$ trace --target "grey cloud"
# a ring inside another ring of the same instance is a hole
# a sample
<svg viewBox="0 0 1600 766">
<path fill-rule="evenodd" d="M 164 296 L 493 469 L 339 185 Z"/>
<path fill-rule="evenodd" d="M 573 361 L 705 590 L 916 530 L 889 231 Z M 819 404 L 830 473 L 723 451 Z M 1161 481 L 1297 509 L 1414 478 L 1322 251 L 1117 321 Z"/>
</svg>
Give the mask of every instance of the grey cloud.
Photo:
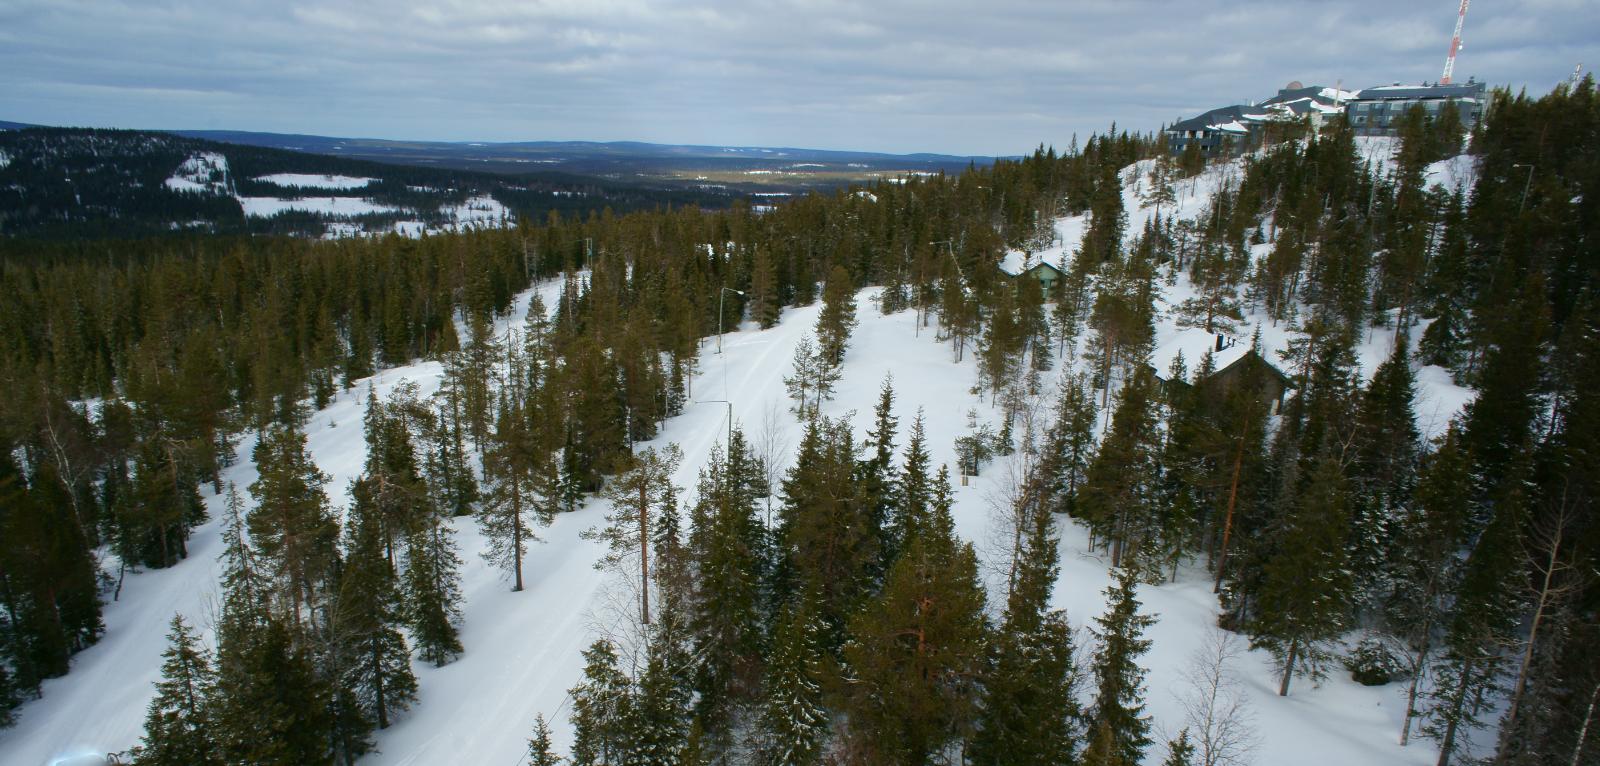
<svg viewBox="0 0 1600 766">
<path fill-rule="evenodd" d="M 706 3 L 635 0 L 356 0 L 334 3 L 241 0 L 0 0 L 0 119 L 62 124 L 218 128 L 449 140 L 595 139 L 1011 154 L 1110 126 L 1146 130 L 1210 107 L 1269 96 L 1290 79 L 1356 88 L 1377 83 L 1437 79 L 1454 19 L 1454 2 L 1255 0 L 1201 4 L 1165 0 L 956 2 L 781 0 Z M 1470 14 L 1458 73 L 1543 93 L 1581 60 L 1600 63 L 1600 0 L 1528 0 L 1481 5 Z"/>
</svg>

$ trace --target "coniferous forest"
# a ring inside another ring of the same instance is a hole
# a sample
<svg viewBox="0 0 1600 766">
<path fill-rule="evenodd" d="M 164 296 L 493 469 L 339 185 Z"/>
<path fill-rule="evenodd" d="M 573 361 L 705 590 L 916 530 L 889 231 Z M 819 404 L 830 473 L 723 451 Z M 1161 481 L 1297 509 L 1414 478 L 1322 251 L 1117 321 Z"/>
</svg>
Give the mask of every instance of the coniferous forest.
<svg viewBox="0 0 1600 766">
<path fill-rule="evenodd" d="M 0 241 L 0 659 L 0 722 L 7 722 L 107 631 L 101 612 L 132 573 L 180 565 L 191 530 L 223 511 L 222 593 L 211 626 L 174 617 L 142 740 L 128 758 L 138 764 L 351 764 L 375 748 L 375 735 L 427 701 L 413 665 L 444 666 L 476 650 L 463 634 L 457 517 L 472 517 L 509 589 L 525 589 L 541 528 L 587 501 L 604 503 L 606 564 L 634 583 L 629 635 L 593 641 L 566 708 L 526 722 L 530 764 L 1043 764 L 1240 764 L 1248 744 L 1222 708 L 1193 722 L 1153 720 L 1142 662 L 1153 620 L 1138 591 L 1196 567 L 1214 583 L 1222 635 L 1272 653 L 1277 693 L 1292 697 L 1332 673 L 1393 687 L 1405 710 L 1401 744 L 1437 749 L 1440 766 L 1482 757 L 1512 766 L 1600 764 L 1600 117 L 1600 97 L 1589 79 L 1536 99 L 1499 90 L 1472 133 L 1415 111 L 1404 121 L 1391 173 L 1371 167 L 1343 123 L 1292 131 L 1247 157 L 1200 217 L 1128 226 L 1124 187 L 1172 208 L 1175 183 L 1207 171 L 1201 156 L 1167 157 L 1157 137 L 1117 131 L 993 166 L 793 199 L 769 209 L 600 211 L 466 233 L 321 242 L 275 235 Z M 719 331 L 819 302 L 818 321 L 784 381 L 803 434 L 782 471 L 752 431 L 734 423 L 691 489 L 672 483 L 683 454 L 649 440 L 698 396 L 691 384 Z M 884 380 L 869 431 L 824 413 L 860 322 L 911 308 L 956 360 L 976 362 L 980 394 L 1002 413 L 1000 430 L 978 424 L 955 445 L 961 466 L 933 462 L 921 413 L 897 405 L 895 380 Z M 1261 365 L 1223 383 L 1209 354 L 1154 369 L 1155 297 L 1180 277 L 1195 287 L 1179 321 L 1210 332 L 1242 332 L 1245 308 L 1294 327 L 1294 341 L 1272 359 L 1288 393 L 1278 402 Z M 956 483 L 1009 454 L 1027 457 L 1007 505 L 1008 561 L 999 593 L 984 585 L 978 554 L 951 517 Z M 342 391 L 366 397 L 363 466 L 345 507 L 307 449 L 307 420 Z M 1114 570 L 1102 615 L 1052 609 L 1065 527 L 1081 527 Z M 995 269 L 1006 252 L 1048 247 L 1057 218 L 1088 213 L 1088 230 L 1050 291 Z M 1414 413 L 1420 365 L 1434 365 L 1477 394 L 1436 438 L 1425 438 Z M 444 365 L 438 395 L 354 389 L 356 381 L 422 358 Z M 1478 165 L 1477 184 L 1456 194 L 1426 182 L 1428 165 L 1466 152 Z M 1373 327 L 1407 340 L 1365 380 L 1356 351 Z M 534 283 L 561 280 L 555 306 L 535 300 L 510 336 L 494 329 Z M 224 469 L 246 461 L 258 470 L 247 486 L 224 482 Z M 571 721 L 572 748 L 552 745 L 550 721 Z"/>
</svg>

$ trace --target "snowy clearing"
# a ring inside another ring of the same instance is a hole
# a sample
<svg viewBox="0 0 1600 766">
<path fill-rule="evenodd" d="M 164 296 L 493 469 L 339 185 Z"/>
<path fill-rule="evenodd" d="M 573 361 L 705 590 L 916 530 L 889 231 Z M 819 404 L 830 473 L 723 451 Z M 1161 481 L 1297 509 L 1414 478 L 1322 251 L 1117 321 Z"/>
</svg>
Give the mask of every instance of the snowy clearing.
<svg viewBox="0 0 1600 766">
<path fill-rule="evenodd" d="M 346 190 L 364 187 L 375 181 L 373 178 L 353 177 L 338 175 L 325 175 L 290 173 L 279 173 L 257 177 L 253 180 L 285 187 L 316 188 L 325 189 Z"/>
<path fill-rule="evenodd" d="M 319 197 L 299 199 L 287 199 L 268 197 L 237 197 L 247 217 L 271 217 L 290 210 L 337 216 L 356 216 L 370 214 L 405 212 L 403 208 L 377 203 L 365 199 L 352 197 Z"/>
</svg>

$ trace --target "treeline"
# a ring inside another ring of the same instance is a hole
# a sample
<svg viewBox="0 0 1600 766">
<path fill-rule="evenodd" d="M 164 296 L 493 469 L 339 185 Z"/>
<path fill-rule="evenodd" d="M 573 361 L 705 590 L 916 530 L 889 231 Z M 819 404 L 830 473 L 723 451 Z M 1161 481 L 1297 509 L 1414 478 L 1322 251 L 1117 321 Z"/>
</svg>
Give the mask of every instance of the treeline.
<svg viewBox="0 0 1600 766">
<path fill-rule="evenodd" d="M 425 355 L 446 359 L 450 385 L 433 403 L 373 403 L 368 438 L 393 420 L 392 464 L 369 465 L 363 483 L 413 487 L 331 526 L 313 467 L 293 470 L 296 502 L 232 555 L 262 577 L 238 644 L 220 625 L 211 701 L 177 717 L 218 715 L 251 694 L 220 682 L 250 657 L 300 657 L 305 699 L 329 700 L 316 724 L 253 721 L 317 733 L 291 755 L 240 755 L 261 762 L 321 762 L 360 753 L 368 731 L 407 698 L 405 678 L 350 680 L 342 656 L 357 645 L 384 659 L 419 650 L 439 662 L 458 649 L 395 646 L 398 625 L 448 635 L 452 550 L 442 516 L 477 512 L 510 574 L 539 520 L 600 489 L 611 501 L 613 554 L 638 566 L 642 630 L 635 645 L 595 644 L 574 700 L 578 763 L 817 762 L 826 756 L 859 763 L 1137 762 L 1153 746 L 1139 682 L 1140 628 L 1133 583 L 1168 578 L 1183 561 L 1201 557 L 1215 576 L 1225 626 L 1279 656 L 1281 693 L 1342 661 L 1363 680 L 1408 683 L 1406 726 L 1436 738 L 1448 763 L 1501 704 L 1497 756 L 1503 763 L 1592 762 L 1595 698 L 1594 466 L 1596 143 L 1600 106 L 1589 82 L 1536 100 L 1499 92 L 1471 146 L 1482 171 L 1469 200 L 1426 189 L 1423 168 L 1459 150 L 1458 136 L 1415 114 L 1392 174 L 1370 173 L 1344 126 L 1263 152 L 1192 222 L 1158 216 L 1129 238 L 1121 172 L 1157 210 L 1174 203 L 1187 168 L 1158 157 L 1150 140 L 1119 134 L 966 173 L 796 200 L 770 213 L 658 211 L 440 238 L 312 244 L 276 240 L 204 241 L 84 260 L 46 252 L 5 260 L 0 350 L 7 362 L 8 540 L 52 540 L 51 546 L 6 545 L 7 643 L 6 666 L 25 693 L 98 632 L 94 553 L 120 539 L 143 541 L 145 567 L 171 564 L 237 433 L 259 433 L 257 463 L 303 466 L 303 410 L 378 367 Z M 957 445 L 969 472 L 1008 452 L 1021 468 L 1004 517 L 1013 540 L 1003 608 L 986 609 L 973 554 L 950 530 L 947 481 L 932 470 L 916 426 L 900 449 L 890 387 L 865 439 L 816 414 L 827 374 L 843 353 L 839 331 L 819 326 L 819 346 L 795 362 L 805 439 L 781 484 L 741 434 L 705 469 L 685 524 L 670 476 L 674 451 L 633 451 L 687 400 L 699 339 L 746 316 L 770 328 L 784 306 L 813 303 L 823 279 L 835 307 L 854 285 L 883 285 L 881 310 L 932 313 L 955 355 L 977 354 L 982 389 L 1002 408 L 998 434 L 978 426 Z M 1224 377 L 1209 356 L 1150 370 L 1157 297 L 1180 272 L 1193 289 L 1180 321 L 1234 333 L 1247 304 L 1297 328 L 1296 341 L 1276 360 L 1291 391 L 1279 406 L 1264 363 Z M 1089 667 L 1074 668 L 1066 617 L 1048 610 L 1055 512 L 1086 525 L 1119 572 Z M 1417 368 L 1406 341 L 1364 386 L 1354 350 L 1373 325 L 1421 335 L 1422 355 L 1479 392 L 1441 439 L 1424 443 L 1415 424 Z M 1089 211 L 1091 225 L 1053 295 L 998 278 L 994 266 L 1007 246 L 1035 253 L 1050 245 L 1055 216 Z M 519 335 L 496 339 L 489 328 L 533 278 L 564 275 L 559 304 L 531 311 Z M 386 628 L 340 634 L 337 601 L 350 574 L 393 613 L 362 618 Z M 1191 726 L 1170 749 L 1213 763 L 1215 734 Z M 259 547 L 304 521 L 306 550 Z M 174 488 L 150 506 L 120 489 L 141 485 Z M 254 490 L 248 523 L 277 504 Z M 128 422 L 125 452 L 111 450 L 117 417 Z M 481 482 L 467 466 L 469 449 L 483 453 Z M 770 496 L 782 498 L 772 527 L 762 521 Z M 28 647 L 57 646 L 48 666 Z"/>
</svg>

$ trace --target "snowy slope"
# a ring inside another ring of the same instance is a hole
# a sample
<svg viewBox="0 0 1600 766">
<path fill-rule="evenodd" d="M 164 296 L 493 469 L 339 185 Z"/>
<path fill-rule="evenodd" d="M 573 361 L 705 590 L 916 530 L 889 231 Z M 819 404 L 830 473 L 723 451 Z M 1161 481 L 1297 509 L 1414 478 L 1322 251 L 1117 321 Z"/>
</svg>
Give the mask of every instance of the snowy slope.
<svg viewBox="0 0 1600 766">
<path fill-rule="evenodd" d="M 571 744 L 565 693 L 581 675 L 580 651 L 614 621 L 607 574 L 594 568 L 602 547 L 578 533 L 603 521 L 604 504 L 592 501 L 541 531 L 525 565 L 526 591 L 512 594 L 503 575 L 481 561 L 483 542 L 470 518 L 455 521 L 463 561 L 463 657 L 442 669 L 417 663 L 421 702 L 376 739 L 380 751 L 363 762 L 377 764 L 518 764 L 535 714 L 543 713 L 553 726 L 558 749 Z M 106 606 L 107 635 L 75 659 L 71 675 L 46 683 L 44 700 L 25 706 L 14 729 L 0 730 L 0 764 L 55 764 L 59 758 L 127 749 L 137 741 L 173 611 L 209 630 L 217 601 L 218 523 L 196 529 L 189 559 L 170 569 L 130 575 L 120 602 Z M 1428 764 L 1435 755 L 1426 740 L 1403 749 L 1395 745 L 1403 703 L 1398 686 L 1362 688 L 1337 671 L 1319 688 L 1298 679 L 1290 698 L 1277 698 L 1272 659 L 1265 652 L 1247 652 L 1234 667 L 1254 709 L 1261 738 L 1256 764 Z M 935 342 L 933 328 L 917 328 L 915 312 L 879 316 L 867 289 L 858 296 L 859 317 L 835 400 L 823 407 L 830 416 L 850 414 L 857 433 L 867 430 L 883 375 L 893 373 L 902 443 L 917 408 L 925 409 L 928 443 L 934 462 L 955 465 L 954 439 L 965 432 L 967 410 L 994 421 L 999 410 L 969 393 L 977 377 L 972 356 L 955 365 L 949 345 Z M 765 332 L 748 327 L 727 334 L 717 355 L 714 339 L 705 343 L 686 413 L 668 422 L 654 444 L 679 443 L 685 455 L 675 481 L 691 504 L 695 474 L 726 433 L 728 405 L 706 400 L 731 400 L 733 419 L 751 435 L 758 433 L 774 408 L 790 453 L 801 437 L 782 387 L 795 343 L 813 329 L 819 306 L 786 310 L 779 325 Z M 1145 611 L 1159 616 L 1146 658 L 1148 706 L 1163 740 L 1182 726 L 1181 679 L 1192 651 L 1216 619 L 1217 605 L 1204 570 L 1186 567 L 1173 585 L 1140 588 Z M 309 445 L 321 469 L 334 477 L 327 490 L 337 506 L 365 460 L 361 424 L 367 381 L 362 381 L 308 421 Z M 1103 610 L 1108 562 L 1088 553 L 1085 531 L 1066 523 L 1061 527 L 1062 573 L 1054 599 L 1079 629 Z M 956 529 L 992 564 L 997 561 L 990 510 L 1006 491 L 1007 466 L 1000 462 L 956 490 Z M 1419 371 L 1418 424 L 1435 434 L 1472 394 L 1450 384 L 1441 369 Z M 1224 164 L 1180 185 L 1176 210 L 1186 217 L 1200 214 L 1216 189 L 1238 180 L 1239 167 Z M 1166 289 L 1158 344 L 1197 359 L 1186 347 L 1207 341 L 1174 325 L 1167 313 L 1189 293 L 1182 277 Z M 436 362 L 426 362 L 386 371 L 372 379 L 381 397 L 402 380 L 415 381 L 424 397 L 437 389 L 443 370 Z M 1391 351 L 1393 333 L 1379 329 L 1357 348 L 1366 377 Z M 1124 171 L 1131 233 L 1155 212 L 1141 205 L 1138 186 L 1144 171 L 1137 166 Z M 1287 344 L 1291 330 L 1251 314 L 1241 335 L 1260 325 L 1268 352 Z M 1075 249 L 1085 218 L 1058 221 L 1059 240 L 1049 258 L 1061 258 Z M 248 438 L 237 446 L 243 460 L 225 475 L 242 488 L 254 479 Z M 559 280 L 538 285 L 547 306 L 555 306 Z M 520 322 L 531 294 L 523 294 L 503 325 Z M 1165 753 L 1156 745 L 1145 761 L 1159 764 Z"/>
</svg>

